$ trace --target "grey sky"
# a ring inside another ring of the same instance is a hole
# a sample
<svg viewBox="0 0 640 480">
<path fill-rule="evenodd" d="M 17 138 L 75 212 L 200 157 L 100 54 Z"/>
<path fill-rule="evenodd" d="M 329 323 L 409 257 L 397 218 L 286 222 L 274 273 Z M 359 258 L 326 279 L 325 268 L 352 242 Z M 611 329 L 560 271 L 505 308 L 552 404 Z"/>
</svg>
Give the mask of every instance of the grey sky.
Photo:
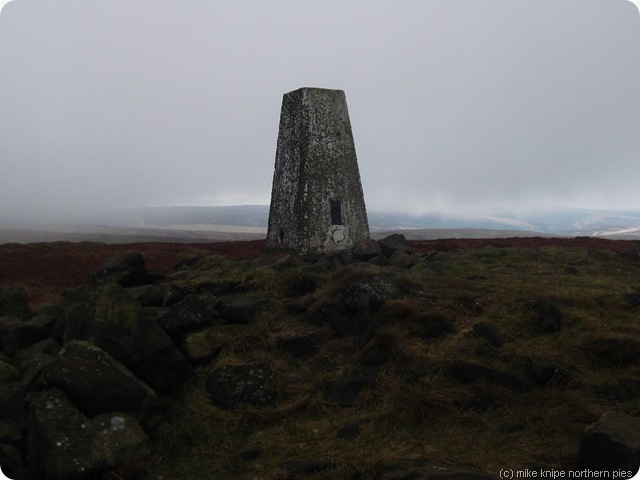
<svg viewBox="0 0 640 480">
<path fill-rule="evenodd" d="M 4 5 L 0 19 L 0 209 L 21 214 L 133 205 L 218 205 L 269 202 L 282 94 L 303 86 L 338 88 L 346 91 L 367 208 L 421 211 L 532 208 L 549 205 L 640 209 L 640 16 L 634 4 L 625 0 L 330 0 L 326 1 L 84 0 L 15 0 Z"/>
</svg>

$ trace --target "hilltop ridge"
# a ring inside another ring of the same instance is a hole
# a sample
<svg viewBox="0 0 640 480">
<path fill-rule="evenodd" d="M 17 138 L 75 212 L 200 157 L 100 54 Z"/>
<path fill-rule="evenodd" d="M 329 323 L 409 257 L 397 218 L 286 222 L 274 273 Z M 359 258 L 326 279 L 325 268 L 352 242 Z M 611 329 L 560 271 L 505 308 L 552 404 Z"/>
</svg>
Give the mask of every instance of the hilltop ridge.
<svg viewBox="0 0 640 480">
<path fill-rule="evenodd" d="M 637 401 L 639 364 L 637 276 L 640 272 L 639 243 L 588 239 L 540 239 L 443 240 L 405 243 L 399 235 L 338 255 L 300 257 L 289 252 L 262 254 L 263 242 L 179 245 L 139 244 L 142 255 L 124 252 L 132 246 L 65 243 L 15 246 L 40 255 L 35 261 L 52 264 L 58 248 L 66 262 L 73 263 L 65 248 L 83 249 L 97 264 L 89 284 L 81 280 L 56 306 L 28 303 L 11 313 L 20 319 L 2 322 L 3 362 L 19 373 L 31 414 L 24 422 L 36 431 L 37 451 L 50 452 L 36 464 L 18 440 L 0 440 L 13 448 L 12 461 L 49 472 L 49 478 L 78 478 L 71 461 L 55 461 L 56 432 L 82 428 L 72 420 L 50 427 L 46 405 L 61 405 L 59 414 L 83 417 L 88 429 L 79 439 L 100 443 L 99 422 L 106 421 L 114 432 L 127 432 L 128 455 L 109 447 L 94 450 L 82 467 L 109 477 L 111 471 L 122 478 L 152 479 L 160 476 L 188 478 L 286 478 L 398 480 L 402 478 L 496 478 L 503 467 L 565 470 L 629 468 L 592 453 L 603 449 L 613 423 L 632 426 L 640 414 Z M 127 395 L 104 396 L 105 389 L 96 390 L 100 403 L 86 399 L 86 377 L 72 364 L 82 359 L 107 362 L 111 376 L 127 371 Z M 149 334 L 138 338 L 135 356 L 127 340 L 141 324 Z M 174 268 L 162 248 L 181 259 Z M 105 259 L 107 247 L 119 256 Z M 21 283 L 16 275 L 9 281 L 19 287 Z M 129 406 L 127 396 L 141 399 Z M 640 462 L 632 451 L 630 462 Z"/>
<path fill-rule="evenodd" d="M 153 241 L 172 241 L 195 242 L 245 240 L 265 238 L 269 209 L 268 205 L 237 205 L 202 207 L 147 207 L 107 209 L 86 214 L 56 214 L 33 219 L 9 218 L 0 221 L 0 243 L 67 240 L 118 243 Z M 590 236 L 617 239 L 640 239 L 640 211 L 632 210 L 608 211 L 559 207 L 536 212 L 503 214 L 451 213 L 437 212 L 417 214 L 398 212 L 368 211 L 370 230 L 374 238 L 381 238 L 393 232 L 403 232 L 407 238 L 416 239 L 467 237 L 476 238 L 539 236 Z"/>
</svg>

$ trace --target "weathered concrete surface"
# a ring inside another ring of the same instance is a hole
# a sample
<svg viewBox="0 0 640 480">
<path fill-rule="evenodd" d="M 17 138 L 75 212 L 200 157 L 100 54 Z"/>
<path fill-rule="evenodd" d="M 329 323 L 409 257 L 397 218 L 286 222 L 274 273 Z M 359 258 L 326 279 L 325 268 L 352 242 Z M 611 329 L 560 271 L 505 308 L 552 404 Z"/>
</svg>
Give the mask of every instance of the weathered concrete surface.
<svg viewBox="0 0 640 480">
<path fill-rule="evenodd" d="M 267 239 L 267 246 L 271 248 L 290 248 L 302 252 L 331 252 L 349 249 L 369 238 L 369 229 L 354 143 L 344 91 L 313 88 L 302 88 L 284 95 L 281 112 Z"/>
</svg>

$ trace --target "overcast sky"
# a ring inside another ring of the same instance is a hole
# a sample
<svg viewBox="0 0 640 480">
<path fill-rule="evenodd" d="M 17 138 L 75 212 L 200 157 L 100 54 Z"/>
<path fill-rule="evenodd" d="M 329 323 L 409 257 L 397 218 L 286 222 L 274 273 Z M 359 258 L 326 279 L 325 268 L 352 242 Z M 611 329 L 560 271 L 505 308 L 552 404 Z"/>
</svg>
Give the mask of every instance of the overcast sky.
<svg viewBox="0 0 640 480">
<path fill-rule="evenodd" d="M 626 0 L 318 0 L 224 1 L 188 0 L 16 0 L 4 3 L 0 21 L 0 209 L 21 215 L 64 212 L 113 206 L 269 204 L 282 94 L 304 86 L 343 89 L 346 93 L 367 207 L 371 210 L 468 211 L 570 205 L 579 207 L 640 209 L 640 17 L 636 5 Z"/>
</svg>

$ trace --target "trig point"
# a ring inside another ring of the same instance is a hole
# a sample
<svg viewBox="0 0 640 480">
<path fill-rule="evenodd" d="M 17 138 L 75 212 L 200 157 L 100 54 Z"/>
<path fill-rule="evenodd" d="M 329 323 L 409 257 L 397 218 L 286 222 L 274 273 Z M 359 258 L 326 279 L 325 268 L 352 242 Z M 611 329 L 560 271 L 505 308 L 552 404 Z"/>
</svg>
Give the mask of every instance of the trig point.
<svg viewBox="0 0 640 480">
<path fill-rule="evenodd" d="M 267 248 L 291 248 L 301 252 L 326 253 L 348 249 L 369 238 L 369 228 L 354 143 L 344 91 L 313 88 L 301 88 L 283 96 L 271 199 L 267 239 Z"/>
</svg>

